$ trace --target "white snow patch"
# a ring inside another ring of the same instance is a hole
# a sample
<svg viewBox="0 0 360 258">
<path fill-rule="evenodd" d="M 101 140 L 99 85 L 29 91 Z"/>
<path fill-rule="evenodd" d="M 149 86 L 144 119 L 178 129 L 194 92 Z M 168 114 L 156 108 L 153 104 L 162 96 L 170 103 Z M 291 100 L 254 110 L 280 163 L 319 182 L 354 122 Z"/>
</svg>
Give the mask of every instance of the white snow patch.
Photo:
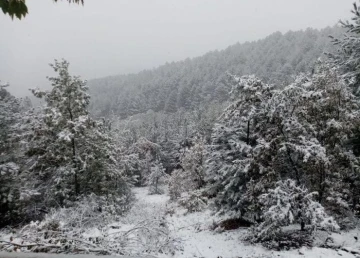
<svg viewBox="0 0 360 258">
<path fill-rule="evenodd" d="M 103 233 L 97 228 L 92 228 L 86 231 L 82 234 L 84 238 L 91 238 L 102 237 L 103 235 Z"/>
<path fill-rule="evenodd" d="M 353 258 L 356 256 L 347 252 L 315 247 L 311 249 L 306 248 L 302 248 L 298 250 L 284 251 L 271 251 L 259 245 L 250 245 L 240 240 L 246 233 L 246 229 L 239 229 L 217 233 L 209 229 L 215 221 L 221 219 L 215 217 L 208 211 L 186 214 L 184 210 L 177 208 L 175 214 L 166 216 L 169 224 L 172 236 L 179 239 L 181 243 L 181 251 L 177 251 L 174 257 L 179 258 L 199 257 L 210 258 L 236 258 L 240 257 L 245 258 L 270 258 L 274 257 L 285 258 L 330 258 L 334 257 Z M 358 250 L 353 236 L 359 231 L 349 232 L 349 237 L 343 237 L 343 235 L 335 236 L 341 240 L 345 240 L 348 245 Z"/>
</svg>

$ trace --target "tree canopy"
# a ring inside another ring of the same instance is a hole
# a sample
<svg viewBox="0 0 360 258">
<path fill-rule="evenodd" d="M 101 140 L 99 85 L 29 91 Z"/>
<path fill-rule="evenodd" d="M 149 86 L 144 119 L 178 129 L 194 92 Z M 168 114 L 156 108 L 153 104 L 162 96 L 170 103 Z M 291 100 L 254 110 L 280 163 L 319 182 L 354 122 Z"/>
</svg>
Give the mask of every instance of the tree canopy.
<svg viewBox="0 0 360 258">
<path fill-rule="evenodd" d="M 26 0 L 0 0 L 0 7 L 5 15 L 9 15 L 12 19 L 15 17 L 21 20 L 23 18 L 28 14 L 28 8 L 26 4 Z M 84 0 L 65 0 L 71 3 L 84 4 Z M 58 2 L 58 0 L 53 0 L 54 2 Z"/>
</svg>

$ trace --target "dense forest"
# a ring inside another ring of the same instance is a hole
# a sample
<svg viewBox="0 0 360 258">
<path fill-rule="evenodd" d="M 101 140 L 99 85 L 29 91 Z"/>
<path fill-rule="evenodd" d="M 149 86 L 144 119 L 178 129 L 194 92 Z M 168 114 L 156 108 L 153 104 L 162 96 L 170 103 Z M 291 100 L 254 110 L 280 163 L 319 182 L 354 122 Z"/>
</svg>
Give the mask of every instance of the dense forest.
<svg viewBox="0 0 360 258">
<path fill-rule="evenodd" d="M 228 100 L 231 85 L 228 81 L 227 73 L 239 75 L 255 74 L 265 82 L 283 86 L 292 82 L 296 74 L 311 71 L 317 59 L 327 52 L 331 52 L 334 48 L 329 36 L 338 37 L 343 30 L 338 26 L 320 30 L 310 29 L 282 34 L 277 32 L 261 40 L 254 42 L 238 43 L 224 50 L 211 52 L 199 57 L 178 62 L 167 64 L 155 69 L 141 72 L 136 74 L 108 77 L 89 81 L 89 86 L 92 97 L 91 112 L 97 116 L 107 116 L 111 114 L 125 118 L 132 115 L 152 110 L 156 112 L 163 111 L 170 113 L 182 108 L 187 110 L 195 109 L 204 104 Z"/>
<path fill-rule="evenodd" d="M 360 8 L 354 5 L 353 20 L 332 28 L 273 34 L 259 41 L 233 45 L 224 50 L 211 52 L 199 57 L 169 64 L 136 74 L 116 76 L 87 81 L 70 74 L 70 64 L 65 60 L 56 60 L 51 66 L 57 75 L 48 78 L 52 90 L 31 89 L 32 94 L 43 101 L 43 106 L 33 107 L 29 98 L 17 99 L 9 93 L 5 84 L 0 85 L 0 250 L 36 252 L 157 255 L 164 257 L 206 257 L 186 250 L 186 237 L 190 235 L 199 242 L 215 236 L 216 241 L 247 243 L 256 250 L 246 257 L 266 257 L 268 249 L 285 250 L 314 247 L 348 255 L 360 255 L 360 247 L 357 240 L 360 207 L 360 73 L 358 67 L 360 59 Z M 345 236 L 350 236 L 353 242 L 346 242 Z"/>
</svg>

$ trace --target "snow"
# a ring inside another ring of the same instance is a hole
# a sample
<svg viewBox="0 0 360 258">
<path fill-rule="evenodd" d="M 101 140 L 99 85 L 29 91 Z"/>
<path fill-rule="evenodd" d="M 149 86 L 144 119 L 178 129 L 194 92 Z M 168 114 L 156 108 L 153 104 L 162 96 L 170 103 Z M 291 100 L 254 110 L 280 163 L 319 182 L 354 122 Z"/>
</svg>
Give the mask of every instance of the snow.
<svg viewBox="0 0 360 258">
<path fill-rule="evenodd" d="M 246 229 L 242 229 L 227 231 L 220 233 L 215 232 L 210 229 L 214 221 L 214 217 L 209 210 L 186 214 L 186 210 L 177 207 L 175 214 L 167 214 L 166 219 L 169 225 L 171 236 L 178 240 L 180 244 L 179 250 L 172 256 L 160 255 L 161 258 L 173 257 L 178 258 L 202 257 L 207 258 L 236 258 L 240 257 L 245 258 L 253 258 L 258 257 L 269 258 L 273 257 L 286 258 L 296 258 L 300 257 L 319 258 L 329 258 L 333 257 L 354 258 L 355 256 L 347 252 L 315 247 L 311 249 L 303 248 L 299 250 L 285 251 L 278 252 L 276 251 L 270 251 L 261 246 L 256 246 L 247 244 L 241 241 L 241 237 L 246 233 Z M 167 195 L 148 195 L 147 188 L 135 188 L 134 190 L 138 199 L 145 203 L 155 204 L 155 207 L 163 209 L 168 205 L 167 203 L 169 199 Z M 346 245 L 354 248 L 354 240 L 353 236 L 357 231 L 346 233 L 346 238 L 343 235 L 333 234 L 340 239 L 347 239 Z M 360 247 L 355 249 L 360 250 Z"/>
<path fill-rule="evenodd" d="M 87 239 L 91 237 L 95 237 L 94 238 L 98 237 L 102 237 L 103 235 L 101 231 L 99 229 L 95 228 L 92 228 L 86 231 L 82 234 L 84 238 L 88 238 Z"/>
<path fill-rule="evenodd" d="M 170 202 L 169 197 L 167 193 L 160 195 L 149 195 L 146 187 L 133 189 L 136 199 L 134 206 L 120 221 L 109 225 L 108 230 L 103 232 L 96 228 L 90 229 L 84 233 L 84 237 L 91 237 L 115 234 L 118 232 L 124 232 L 134 229 L 141 221 L 148 220 L 157 221 L 165 218 L 169 228 L 169 234 L 171 238 L 176 240 L 176 251 L 173 255 L 160 253 L 155 256 L 140 256 L 143 257 L 174 258 L 220 258 L 276 258 L 338 258 L 352 258 L 357 257 L 348 251 L 353 251 L 360 250 L 360 243 L 353 237 L 360 237 L 360 233 L 357 229 L 348 232 L 336 233 L 330 234 L 333 239 L 333 244 L 341 246 L 343 250 L 337 250 L 315 247 L 311 249 L 306 248 L 302 248 L 298 250 L 284 251 L 271 251 L 259 245 L 252 245 L 242 241 L 242 237 L 246 234 L 247 229 L 243 228 L 239 229 L 221 232 L 217 232 L 211 229 L 214 222 L 223 218 L 214 216 L 208 209 L 201 212 L 189 213 L 184 209 Z M 19 253 L 0 253 L 0 258 L 75 258 L 96 257 L 91 255 L 67 255 Z M 3 236 L 0 239 L 9 241 L 10 236 Z M 325 232 L 319 242 L 323 242 L 327 235 Z M 174 213 L 166 212 L 175 207 Z M 104 256 L 107 258 L 111 258 L 114 256 Z M 134 254 L 133 258 L 139 257 Z"/>
<path fill-rule="evenodd" d="M 267 251 L 259 247 L 248 246 L 239 244 L 240 242 L 239 238 L 246 230 L 235 230 L 222 233 L 217 233 L 213 232 L 208 229 L 212 221 L 210 212 L 199 212 L 186 215 L 181 214 L 176 214 L 168 218 L 168 220 L 173 227 L 172 232 L 173 235 L 181 240 L 182 246 L 182 251 L 178 252 L 175 256 L 180 258 L 195 257 L 205 257 L 209 258 L 226 257 L 235 257 L 253 254 L 259 255 L 267 253 L 265 252 Z"/>
<path fill-rule="evenodd" d="M 159 207 L 157 208 L 165 208 L 167 201 L 168 203 L 169 197 L 167 194 L 156 195 L 158 194 L 149 195 L 148 192 L 148 188 L 144 187 L 136 188 L 134 188 L 133 191 L 136 197 L 139 202 L 145 202 L 143 203 L 158 205 Z"/>
<path fill-rule="evenodd" d="M 357 228 L 356 230 L 351 230 L 347 232 L 336 233 L 332 233 L 331 236 L 333 238 L 334 242 L 335 245 L 339 245 L 347 247 L 350 247 L 357 250 L 360 250 L 360 232 Z M 357 238 L 358 240 L 355 239 Z"/>
</svg>

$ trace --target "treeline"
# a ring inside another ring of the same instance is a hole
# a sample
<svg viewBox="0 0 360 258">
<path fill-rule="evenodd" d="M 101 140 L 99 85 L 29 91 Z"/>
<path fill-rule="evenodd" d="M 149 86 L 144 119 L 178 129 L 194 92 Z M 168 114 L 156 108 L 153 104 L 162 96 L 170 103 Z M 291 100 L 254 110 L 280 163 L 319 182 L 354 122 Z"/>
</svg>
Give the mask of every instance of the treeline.
<svg viewBox="0 0 360 258">
<path fill-rule="evenodd" d="M 90 93 L 92 97 L 91 112 L 96 116 L 108 116 L 113 114 L 122 118 L 152 110 L 156 112 L 163 111 L 167 113 L 171 113 L 183 108 L 187 110 L 195 109 L 205 103 L 222 102 L 228 100 L 228 93 L 231 88 L 225 72 L 238 75 L 255 74 L 265 82 L 283 86 L 291 82 L 296 74 L 312 70 L 316 60 L 326 52 L 331 52 L 334 48 L 328 35 L 339 36 L 342 30 L 339 26 L 320 30 L 310 29 L 282 34 L 277 32 L 261 40 L 231 46 L 224 50 L 211 52 L 199 57 L 171 63 L 152 70 L 148 70 L 135 74 L 108 77 L 89 81 Z"/>
</svg>

